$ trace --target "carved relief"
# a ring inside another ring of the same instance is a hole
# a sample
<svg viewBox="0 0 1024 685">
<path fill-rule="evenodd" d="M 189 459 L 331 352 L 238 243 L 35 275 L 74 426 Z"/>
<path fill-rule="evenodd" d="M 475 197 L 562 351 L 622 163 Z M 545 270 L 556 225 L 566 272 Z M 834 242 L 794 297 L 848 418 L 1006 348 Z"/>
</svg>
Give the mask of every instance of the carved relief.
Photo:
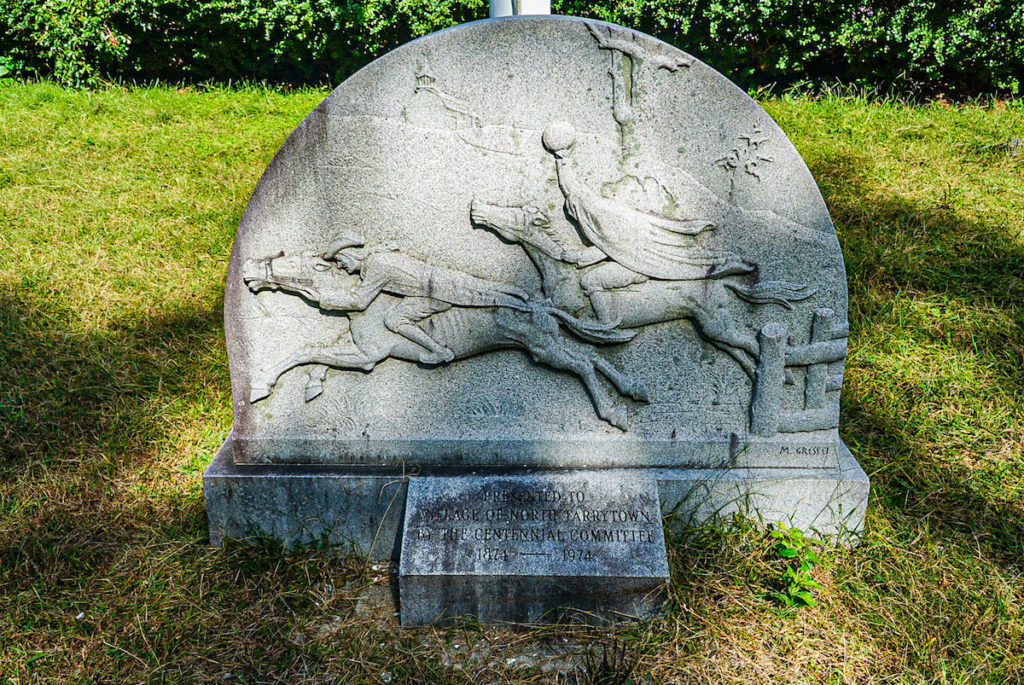
<svg viewBox="0 0 1024 685">
<path fill-rule="evenodd" d="M 350 336 L 343 336 L 333 344 L 304 346 L 251 382 L 251 403 L 267 398 L 282 375 L 299 365 L 314 365 L 370 371 L 387 357 L 428 364 L 444 363 L 504 348 L 524 349 L 537 363 L 577 375 L 585 385 L 601 418 L 624 431 L 627 427 L 627 411 L 607 394 L 597 377 L 599 371 L 621 394 L 641 401 L 647 398 L 645 388 L 600 357 L 592 345 L 580 344 L 570 345 L 562 332 L 562 326 L 581 340 L 597 344 L 625 342 L 634 334 L 574 317 L 560 309 L 535 301 L 518 288 L 427 263 L 404 254 L 389 246 L 362 248 L 362 237 L 338 236 L 322 254 L 287 255 L 247 260 L 242 267 L 243 279 L 251 291 L 278 290 L 298 295 L 321 309 L 344 312 L 351 318 Z M 315 398 L 320 392 L 316 387 L 307 389 L 306 400 Z M 320 374 L 311 374 L 310 379 L 322 385 Z"/>
<path fill-rule="evenodd" d="M 465 101 L 442 90 L 436 84 L 436 78 L 428 72 L 424 71 L 417 75 L 416 80 L 415 93 L 425 92 L 435 96 L 442 106 L 452 117 L 459 127 L 465 126 L 480 127 L 481 119 L 470 107 Z"/>
<path fill-rule="evenodd" d="M 417 73 L 413 94 L 426 96 L 433 105 L 440 105 L 445 123 L 453 124 L 453 130 L 458 139 L 467 145 L 482 151 L 513 156 L 522 156 L 521 142 L 524 132 L 511 126 L 499 124 L 485 123 L 483 118 L 464 100 L 443 89 L 429 71 L 423 69 Z M 434 119 L 431 123 L 436 126 L 440 122 Z M 409 114 L 407 110 L 402 110 L 405 117 Z"/>
<path fill-rule="evenodd" d="M 514 285 L 423 260 L 385 242 L 368 243 L 362 234 L 339 234 L 319 253 L 249 259 L 242 267 L 243 280 L 254 294 L 267 290 L 288 292 L 327 312 L 340 313 L 341 334 L 334 343 L 305 345 L 252 380 L 250 402 L 267 398 L 282 375 L 299 366 L 310 366 L 304 397 L 308 403 L 322 394 L 328 368 L 371 370 L 384 359 L 392 358 L 434 367 L 503 348 L 524 349 L 537 364 L 572 373 L 582 381 L 600 418 L 625 431 L 628 426 L 626 406 L 607 392 L 598 375 L 604 376 L 618 395 L 647 402 L 647 389 L 599 355 L 597 346 L 629 342 L 646 326 L 677 320 L 689 320 L 700 337 L 739 366 L 751 382 L 741 389 L 717 376 L 700 380 L 713 391 L 707 407 L 674 408 L 694 426 L 721 428 L 717 408 L 744 407 L 751 433 L 764 436 L 834 426 L 835 402 L 826 402 L 826 393 L 838 389 L 827 365 L 843 360 L 845 349 L 823 309 L 815 313 L 810 344 L 788 346 L 785 325 L 771 322 L 757 330 L 736 314 L 736 305 L 793 307 L 815 295 L 815 288 L 782 280 L 759 280 L 757 263 L 734 252 L 706 247 L 706 238 L 720 229 L 714 220 L 698 216 L 678 218 L 677 198 L 656 175 L 640 172 L 591 188 L 576 157 L 577 133 L 572 125 L 560 121 L 544 128 L 540 144 L 550 156 L 565 215 L 577 232 L 571 239 L 553 229 L 550 216 L 535 205 L 501 206 L 474 199 L 470 207 L 470 223 L 522 247 L 537 270 L 545 300 Z M 690 60 L 654 52 L 640 44 L 634 35 L 587 23 L 599 48 L 612 54 L 613 116 L 626 136 L 641 74 L 690 66 Z M 761 151 L 769 139 L 760 125 L 717 164 L 735 174 L 740 169 L 760 180 L 758 165 L 774 161 Z M 465 101 L 438 88 L 435 77 L 423 70 L 417 77 L 415 91 L 436 98 L 461 129 L 481 130 L 481 121 Z M 782 413 L 783 386 L 797 382 L 791 367 L 805 367 L 803 411 Z M 470 415 L 487 419 L 498 410 L 482 401 Z M 634 190 L 644 199 L 643 208 L 617 198 Z"/>
<path fill-rule="evenodd" d="M 757 366 L 764 356 L 759 339 L 730 316 L 729 301 L 735 297 L 753 305 L 775 304 L 789 309 L 814 295 L 815 288 L 783 281 L 744 282 L 757 272 L 757 265 L 732 252 L 707 250 L 695 242 L 700 234 L 715 229 L 715 223 L 704 219 L 678 220 L 620 205 L 587 187 L 580 180 L 571 157 L 576 135 L 570 124 L 551 124 L 543 133 L 544 147 L 554 156 L 559 187 L 565 199 L 565 211 L 591 245 L 563 243 L 549 231 L 549 217 L 534 206 L 502 207 L 475 201 L 471 208 L 472 223 L 522 245 L 543 276 L 545 293 L 557 306 L 572 306 L 582 298 L 588 300 L 597 321 L 606 326 L 630 330 L 657 323 L 681 319 L 689 319 L 708 342 L 734 359 L 753 381 L 760 374 L 775 374 L 776 366 Z M 783 380 L 778 385 L 778 394 L 788 378 L 784 364 L 776 370 Z"/>
<path fill-rule="evenodd" d="M 495 402 L 487 398 L 473 402 L 468 409 L 468 413 L 475 418 L 501 421 L 522 414 L 522 408 L 521 406 Z"/>
<path fill-rule="evenodd" d="M 847 305 L 842 259 L 827 210 L 795 150 L 764 112 L 710 68 L 653 39 L 594 20 L 483 22 L 412 43 L 349 79 L 299 126 L 268 169 L 244 214 L 231 264 L 225 312 L 241 463 L 524 465 L 535 467 L 806 465 L 809 460 L 779 452 L 776 444 L 838 444 L 834 424 L 842 371 L 842 327 Z M 817 324 L 816 310 L 834 308 L 832 324 Z M 774 338 L 769 323 L 786 327 L 782 337 Z"/>
<path fill-rule="evenodd" d="M 831 364 L 841 362 L 846 357 L 848 329 L 845 325 L 834 325 L 834 311 L 825 307 L 814 311 L 811 327 L 811 343 L 796 346 L 788 344 L 786 326 L 775 322 L 765 325 L 758 334 L 759 346 L 756 381 L 751 404 L 751 433 L 769 438 L 779 432 L 791 433 L 834 428 L 838 427 L 839 415 L 837 402 L 826 403 L 826 393 L 841 391 L 842 374 L 830 375 L 829 368 Z M 782 387 L 787 367 L 806 366 L 803 411 L 783 412 L 781 408 Z"/>
<path fill-rule="evenodd" d="M 609 74 L 612 80 L 613 94 L 613 115 L 620 129 L 623 147 L 626 148 L 633 129 L 632 125 L 635 119 L 635 102 L 639 99 L 644 83 L 659 70 L 673 72 L 692 65 L 692 60 L 675 53 L 664 53 L 655 48 L 643 47 L 632 32 L 586 22 L 586 26 L 596 41 L 599 49 L 608 51 L 610 55 Z"/>
<path fill-rule="evenodd" d="M 758 181 L 762 181 L 760 166 L 765 164 L 775 162 L 773 158 L 763 154 L 763 146 L 770 141 L 770 137 L 763 130 L 763 124 L 758 122 L 751 133 L 738 136 L 739 141 L 744 141 L 736 145 L 725 155 L 715 161 L 717 165 L 730 173 L 730 200 L 735 188 L 736 174 L 741 167 L 743 172 L 753 177 Z"/>
<path fill-rule="evenodd" d="M 756 338 L 730 317 L 724 304 L 736 297 L 752 304 L 776 304 L 787 308 L 814 295 L 815 288 L 781 281 L 770 281 L 746 284 L 735 276 L 751 273 L 756 266 L 742 261 L 746 268 L 723 273 L 718 276 L 671 280 L 652 279 L 610 260 L 603 253 L 597 260 L 595 247 L 574 249 L 565 245 L 551 249 L 546 236 L 538 240 L 537 233 L 525 230 L 516 237 L 518 227 L 532 225 L 527 208 L 505 208 L 474 202 L 473 218 L 475 225 L 493 230 L 511 240 L 521 241 L 535 260 L 549 260 L 542 273 L 589 266 L 605 261 L 596 268 L 577 271 L 574 287 L 586 295 L 602 324 L 625 329 L 640 328 L 651 324 L 681 319 L 690 319 L 708 341 L 734 358 L 752 379 L 755 372 L 754 363 L 759 353 Z M 553 290 L 548 294 L 557 305 L 563 298 L 572 301 L 572 296 Z"/>
</svg>

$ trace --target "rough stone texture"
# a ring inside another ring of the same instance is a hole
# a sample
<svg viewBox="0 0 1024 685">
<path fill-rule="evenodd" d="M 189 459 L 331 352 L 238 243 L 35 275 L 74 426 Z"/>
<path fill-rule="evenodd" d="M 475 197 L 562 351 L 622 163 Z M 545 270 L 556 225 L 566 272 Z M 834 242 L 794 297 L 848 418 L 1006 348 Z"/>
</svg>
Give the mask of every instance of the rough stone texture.
<svg viewBox="0 0 1024 685">
<path fill-rule="evenodd" d="M 710 67 L 650 37 L 606 24 L 561 17 L 526 17 L 466 24 L 408 44 L 374 62 L 335 90 L 296 129 L 265 172 L 242 218 L 228 274 L 225 315 L 235 414 L 233 457 L 237 463 L 390 466 L 817 468 L 831 474 L 839 464 L 838 407 L 848 326 L 844 264 L 826 207 L 804 163 L 785 136 L 759 106 Z"/>
<path fill-rule="evenodd" d="M 375 472 L 365 469 L 340 471 L 336 468 L 311 466 L 287 467 L 268 465 L 236 465 L 231 459 L 233 438 L 229 437 L 204 474 L 203 487 L 209 523 L 211 545 L 220 545 L 225 538 L 252 540 L 263 538 L 278 541 L 286 547 L 322 546 L 376 560 L 398 559 L 400 549 L 398 535 L 402 523 L 408 480 L 399 472 Z"/>
<path fill-rule="evenodd" d="M 399 560 L 407 484 L 416 478 L 394 471 L 371 472 L 344 467 L 237 465 L 231 461 L 231 437 L 204 474 L 203 484 L 209 518 L 211 544 L 219 545 L 225 537 L 241 539 L 272 538 L 289 547 L 317 544 L 377 560 Z M 837 469 L 609 469 L 598 472 L 605 478 L 652 478 L 657 480 L 662 509 L 671 527 L 712 522 L 737 511 L 770 522 L 776 521 L 850 541 L 849 534 L 862 530 L 869 489 L 868 478 L 844 445 Z"/>
<path fill-rule="evenodd" d="M 580 474 L 416 478 L 409 484 L 399 576 L 402 625 L 412 626 L 447 622 L 465 615 L 475 616 L 483 625 L 553 621 L 650 617 L 662 604 L 668 571 L 657 483 L 651 478 L 626 478 L 594 471 Z"/>
<path fill-rule="evenodd" d="M 374 62 L 335 90 L 298 126 L 266 170 L 243 215 L 228 270 L 224 311 L 234 407 L 234 430 L 203 478 L 212 542 L 260 535 L 293 546 L 319 544 L 375 559 L 400 559 L 403 623 L 415 625 L 471 613 L 484 623 L 560 620 L 560 609 L 639 615 L 653 612 L 668 573 L 659 510 L 673 526 L 704 523 L 737 512 L 826 534 L 856 533 L 862 526 L 869 482 L 837 434 L 848 329 L 845 270 L 836 235 L 821 195 L 792 144 L 758 105 L 714 70 L 666 44 L 618 26 L 563 17 L 522 17 L 466 24 L 408 44 Z M 585 505 L 567 498 L 527 508 L 540 518 L 513 519 L 508 508 L 485 505 L 487 491 L 584 493 L 591 521 L 566 520 Z M 577 545 L 571 532 L 606 530 L 630 529 L 630 539 Z M 508 531 L 518 548 L 474 536 L 495 526 Z M 612 524 L 599 518 L 617 510 L 644 520 Z"/>
<path fill-rule="evenodd" d="M 698 525 L 715 520 L 726 521 L 735 512 L 769 523 L 779 522 L 843 543 L 851 542 L 862 531 L 869 493 L 869 479 L 845 445 L 840 443 L 839 465 L 831 469 L 781 469 L 747 468 L 706 470 L 690 469 L 650 469 L 650 477 L 658 479 L 663 513 L 669 517 L 669 526 L 677 529 L 689 523 Z"/>
</svg>

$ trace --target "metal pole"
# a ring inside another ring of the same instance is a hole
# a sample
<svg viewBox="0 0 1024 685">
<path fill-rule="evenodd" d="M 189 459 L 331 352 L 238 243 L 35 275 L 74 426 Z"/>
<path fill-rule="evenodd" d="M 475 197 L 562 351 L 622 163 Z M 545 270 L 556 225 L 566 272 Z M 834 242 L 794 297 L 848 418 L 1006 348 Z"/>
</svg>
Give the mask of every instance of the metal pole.
<svg viewBox="0 0 1024 685">
<path fill-rule="evenodd" d="M 551 5 L 550 0 L 490 0 L 490 17 L 496 17 L 526 15 L 547 15 L 551 14 Z"/>
</svg>

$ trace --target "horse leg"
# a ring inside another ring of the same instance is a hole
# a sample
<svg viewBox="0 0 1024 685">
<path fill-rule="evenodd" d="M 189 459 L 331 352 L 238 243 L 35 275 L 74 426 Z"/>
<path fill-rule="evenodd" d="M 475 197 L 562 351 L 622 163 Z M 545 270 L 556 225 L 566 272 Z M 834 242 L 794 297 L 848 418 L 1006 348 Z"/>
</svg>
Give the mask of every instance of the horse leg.
<svg viewBox="0 0 1024 685">
<path fill-rule="evenodd" d="M 527 342 L 522 342 L 527 349 L 534 361 L 545 364 L 553 368 L 570 372 L 578 376 L 587 389 L 599 416 L 612 425 L 624 431 L 628 429 L 628 419 L 625 407 L 615 404 L 602 387 L 595 371 L 595 362 L 573 352 L 559 339 L 552 336 L 538 336 Z"/>
<path fill-rule="evenodd" d="M 375 359 L 369 356 L 357 346 L 352 344 L 344 344 L 335 347 L 311 344 L 303 347 L 262 375 L 260 379 L 251 385 L 250 402 L 254 403 L 268 397 L 281 376 L 288 371 L 298 366 L 309 364 L 316 364 L 327 367 L 371 370 L 382 357 Z M 318 395 L 318 392 L 311 397 L 307 388 L 307 401 Z"/>
<path fill-rule="evenodd" d="M 611 291 L 646 282 L 647 277 L 626 268 L 615 262 L 610 262 L 601 265 L 583 275 L 580 280 L 580 284 L 585 294 L 589 299 L 599 322 L 606 324 L 616 325 L 623 318 L 616 304 L 616 297 Z"/>
<path fill-rule="evenodd" d="M 589 295 L 593 310 L 598 321 L 603 324 L 616 324 L 621 321 L 621 317 L 616 306 L 614 296 L 610 293 L 603 291 L 595 291 Z"/>
<path fill-rule="evenodd" d="M 713 344 L 734 358 L 753 381 L 755 377 L 755 362 L 759 355 L 759 345 L 755 337 L 740 330 L 728 315 L 724 308 L 713 310 L 698 307 L 694 312 L 698 327 Z M 789 385 L 796 384 L 791 368 L 785 367 L 785 383 Z"/>
<path fill-rule="evenodd" d="M 731 356 L 740 366 L 744 372 L 751 380 L 755 380 L 756 368 L 752 361 L 743 350 L 736 348 L 712 338 L 708 337 L 708 341 L 715 347 Z"/>
<path fill-rule="evenodd" d="M 594 352 L 590 356 L 590 360 L 596 369 L 602 373 L 616 388 L 620 393 L 640 401 L 649 402 L 649 395 L 642 381 L 629 377 L 622 373 L 612 364 Z"/>
<path fill-rule="evenodd" d="M 714 312 L 703 308 L 695 308 L 693 313 L 695 322 L 700 333 L 716 347 L 730 355 L 752 380 L 755 376 L 755 361 L 759 353 L 759 345 L 754 337 L 741 331 L 734 324 L 723 311 Z"/>
<path fill-rule="evenodd" d="M 306 386 L 305 393 L 305 401 L 308 402 L 319 396 L 323 391 L 323 387 L 329 367 L 326 365 L 316 365 L 309 371 L 309 379 Z"/>
</svg>

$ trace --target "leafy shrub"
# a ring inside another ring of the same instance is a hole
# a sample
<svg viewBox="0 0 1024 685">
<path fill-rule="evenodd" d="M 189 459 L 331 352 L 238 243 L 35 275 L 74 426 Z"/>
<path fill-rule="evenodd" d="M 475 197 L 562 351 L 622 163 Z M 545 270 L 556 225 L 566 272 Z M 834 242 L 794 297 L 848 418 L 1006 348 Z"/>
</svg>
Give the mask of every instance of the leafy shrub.
<svg viewBox="0 0 1024 685">
<path fill-rule="evenodd" d="M 639 29 L 680 47 L 718 69 L 745 87 L 836 80 L 905 93 L 932 95 L 1022 94 L 1024 87 L 1024 5 L 1018 0 L 704 0 L 694 2 L 638 0 L 623 3 L 556 0 L 554 4 L 566 14 L 590 16 Z"/>
<path fill-rule="evenodd" d="M 113 73 L 119 70 L 126 55 L 130 37 L 111 29 L 112 18 L 126 9 L 126 3 L 116 0 L 0 0 L 0 62 L 10 69 L 41 72 L 62 83 L 75 84 L 95 83 L 103 73 Z"/>
<path fill-rule="evenodd" d="M 934 0 L 889 0 L 854 9 L 853 20 L 845 23 L 835 38 L 842 47 L 851 72 L 860 75 L 870 75 L 873 71 L 891 82 L 904 83 L 927 92 L 947 90 L 952 93 L 998 92 L 1020 94 L 1024 85 L 1024 4 L 1016 0 L 983 0 L 951 2 L 938 2 Z"/>
<path fill-rule="evenodd" d="M 94 0 L 0 0 L 0 67 L 26 75 L 37 73 L 67 84 L 92 85 L 109 78 L 187 82 L 240 79 L 286 84 L 337 82 L 377 56 L 417 36 L 487 15 L 485 0 Z M 553 0 L 554 12 L 602 19 L 648 32 L 703 59 L 745 87 L 835 80 L 923 94 L 1021 94 L 1024 81 L 1024 4 L 1016 0 L 631 0 L 621 1 Z"/>
<path fill-rule="evenodd" d="M 486 15 L 486 0 L 436 0 L 428 3 L 409 0 L 372 0 L 360 3 L 331 0 L 0 0 L 0 64 L 18 65 L 23 75 L 37 73 L 70 85 L 97 85 L 103 78 L 156 79 L 178 82 L 239 79 L 267 81 L 286 85 L 337 82 L 377 56 L 415 37 Z"/>
</svg>

